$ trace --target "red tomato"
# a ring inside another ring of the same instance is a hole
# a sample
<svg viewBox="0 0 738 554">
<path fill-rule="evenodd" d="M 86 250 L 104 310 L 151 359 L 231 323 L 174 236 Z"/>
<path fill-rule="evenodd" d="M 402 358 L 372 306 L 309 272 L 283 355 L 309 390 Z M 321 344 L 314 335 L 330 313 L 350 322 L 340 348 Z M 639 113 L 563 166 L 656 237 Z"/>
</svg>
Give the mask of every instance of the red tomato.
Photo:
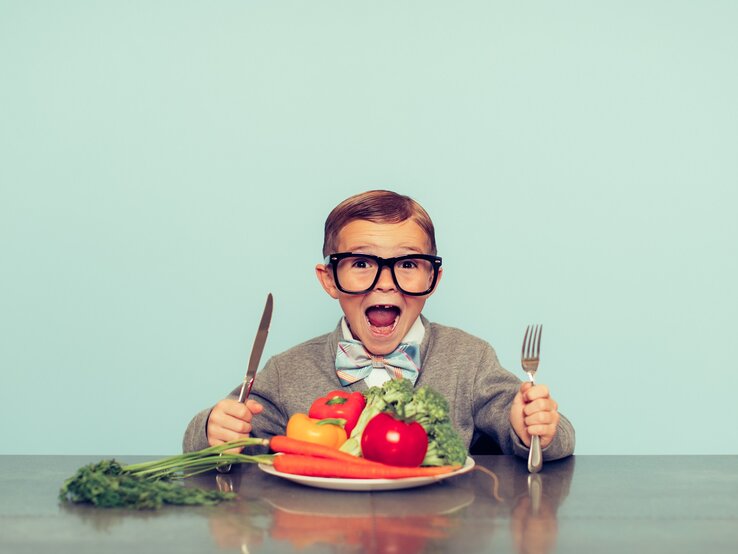
<svg viewBox="0 0 738 554">
<path fill-rule="evenodd" d="M 368 459 L 397 466 L 417 467 L 423 462 L 428 446 L 428 439 L 424 428 L 417 422 L 406 423 L 386 413 L 380 413 L 372 418 L 367 424 L 362 434 L 361 445 L 363 456 Z"/>
</svg>

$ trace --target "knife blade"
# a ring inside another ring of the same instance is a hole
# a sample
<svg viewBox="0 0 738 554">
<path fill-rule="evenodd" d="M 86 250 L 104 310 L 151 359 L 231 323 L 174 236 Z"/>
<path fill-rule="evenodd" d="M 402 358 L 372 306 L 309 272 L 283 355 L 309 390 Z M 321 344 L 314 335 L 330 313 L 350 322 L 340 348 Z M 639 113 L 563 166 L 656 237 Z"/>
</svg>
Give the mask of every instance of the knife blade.
<svg viewBox="0 0 738 554">
<path fill-rule="evenodd" d="M 255 376 L 258 369 L 260 359 L 264 349 L 269 329 L 272 314 L 273 304 L 273 296 L 269 292 L 253 345 L 245 376 L 241 388 L 239 396 L 239 402 L 243 403 L 247 400 L 252 388 Z"/>
</svg>

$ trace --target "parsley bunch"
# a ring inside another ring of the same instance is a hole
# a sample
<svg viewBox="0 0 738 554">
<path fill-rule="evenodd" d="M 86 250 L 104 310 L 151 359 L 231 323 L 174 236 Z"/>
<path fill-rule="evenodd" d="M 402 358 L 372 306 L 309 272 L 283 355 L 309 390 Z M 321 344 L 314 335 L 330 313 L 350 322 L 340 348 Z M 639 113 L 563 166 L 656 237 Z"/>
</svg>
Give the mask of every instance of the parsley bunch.
<svg viewBox="0 0 738 554">
<path fill-rule="evenodd" d="M 251 455 L 225 453 L 226 450 L 253 445 L 264 445 L 268 443 L 262 439 L 247 438 L 196 451 L 159 460 L 124 466 L 114 460 L 105 460 L 81 467 L 76 474 L 65 481 L 59 493 L 60 500 L 78 503 L 88 503 L 98 507 L 112 508 L 157 509 L 165 504 L 186 505 L 213 505 L 225 500 L 235 498 L 235 493 L 184 486 L 177 481 L 187 477 L 213 470 L 219 465 L 271 461 L 272 455 L 249 456 Z"/>
</svg>

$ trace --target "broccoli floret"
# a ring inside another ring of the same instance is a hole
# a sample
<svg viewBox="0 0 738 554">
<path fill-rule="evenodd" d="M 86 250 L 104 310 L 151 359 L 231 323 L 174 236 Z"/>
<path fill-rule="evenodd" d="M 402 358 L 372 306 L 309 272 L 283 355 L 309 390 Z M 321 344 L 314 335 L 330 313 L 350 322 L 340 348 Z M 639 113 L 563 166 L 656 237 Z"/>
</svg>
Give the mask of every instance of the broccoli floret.
<svg viewBox="0 0 738 554">
<path fill-rule="evenodd" d="M 370 406 L 377 407 L 383 409 L 385 405 L 383 398 L 384 392 L 382 387 L 374 386 L 368 389 L 364 394 L 366 402 L 366 406 Z"/>
<path fill-rule="evenodd" d="M 428 466 L 461 465 L 466 461 L 466 447 L 456 431 L 451 425 L 451 421 L 444 421 L 444 422 L 433 425 L 425 430 L 428 435 L 428 449 L 421 465 Z"/>
<path fill-rule="evenodd" d="M 416 421 L 426 428 L 430 427 L 440 422 L 449 421 L 449 408 L 448 403 L 444 396 L 428 386 L 422 386 L 415 390 L 411 401 L 401 406 L 401 409 L 396 410 L 397 415 L 402 418 Z"/>
<path fill-rule="evenodd" d="M 396 413 L 404 407 L 413 401 L 414 395 L 414 389 L 411 381 L 407 379 L 392 379 L 382 384 L 382 399 L 386 404 L 388 409 Z"/>
</svg>

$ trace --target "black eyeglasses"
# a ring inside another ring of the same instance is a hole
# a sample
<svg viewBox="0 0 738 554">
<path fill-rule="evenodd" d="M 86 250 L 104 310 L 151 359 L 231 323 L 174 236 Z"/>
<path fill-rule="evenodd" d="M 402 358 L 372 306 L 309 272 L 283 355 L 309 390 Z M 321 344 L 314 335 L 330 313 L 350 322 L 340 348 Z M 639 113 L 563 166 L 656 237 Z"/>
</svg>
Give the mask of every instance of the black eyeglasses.
<svg viewBox="0 0 738 554">
<path fill-rule="evenodd" d="M 348 294 L 364 294 L 372 290 L 378 282 L 383 267 L 389 267 L 394 283 L 402 293 L 414 296 L 422 296 L 430 293 L 435 287 L 442 262 L 442 257 L 422 254 L 412 254 L 390 258 L 384 258 L 372 255 L 344 252 L 331 254 L 325 258 L 325 264 L 332 266 L 334 279 L 338 290 Z"/>
</svg>

